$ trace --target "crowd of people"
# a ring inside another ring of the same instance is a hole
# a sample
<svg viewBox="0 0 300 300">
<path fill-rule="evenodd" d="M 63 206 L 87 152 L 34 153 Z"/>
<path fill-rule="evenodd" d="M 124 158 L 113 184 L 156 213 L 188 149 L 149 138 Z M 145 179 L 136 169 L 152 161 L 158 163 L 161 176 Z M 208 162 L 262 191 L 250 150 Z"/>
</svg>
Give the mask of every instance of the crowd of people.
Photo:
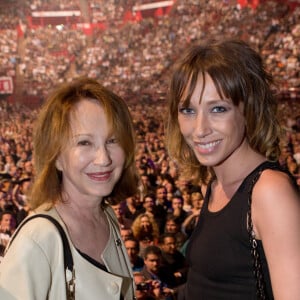
<svg viewBox="0 0 300 300">
<path fill-rule="evenodd" d="M 28 4 L 17 8 L 10 19 L 14 21 L 17 16 L 21 22 L 15 23 L 15 28 L 6 29 L 7 10 L 1 10 L 1 28 L 3 47 L 0 73 L 4 75 L 21 73 L 24 84 L 21 88 L 24 94 L 34 95 L 43 98 L 49 87 L 78 76 L 85 75 L 96 78 L 128 100 L 136 100 L 139 94 L 154 101 L 165 95 L 170 65 L 185 47 L 210 35 L 239 37 L 249 42 L 262 53 L 279 84 L 280 90 L 293 94 L 295 88 L 299 87 L 298 61 L 299 53 L 299 6 L 292 10 L 288 4 L 277 1 L 262 1 L 255 10 L 250 7 L 241 8 L 236 1 L 185 1 L 177 0 L 168 14 L 155 18 L 145 18 L 139 21 L 124 21 L 125 12 L 133 8 L 134 1 L 105 1 L 105 5 L 100 1 L 87 1 L 85 5 L 90 19 L 89 23 L 92 28 L 92 34 L 86 35 L 82 29 L 67 24 L 58 28 L 54 26 L 31 26 L 27 17 L 33 11 Z M 50 6 L 54 9 L 61 2 L 35 1 L 35 10 L 44 6 Z M 93 20 L 93 11 L 99 11 L 106 16 L 110 16 L 107 21 Z M 23 40 L 17 34 L 17 26 L 21 27 L 24 35 Z M 88 23 L 85 19 L 81 23 Z M 96 26 L 100 22 L 103 26 Z"/>
<path fill-rule="evenodd" d="M 92 38 L 77 29 L 66 26 L 59 30 L 54 27 L 26 28 L 23 43 L 23 51 L 18 50 L 19 41 L 16 30 L 2 27 L 3 38 L 0 44 L 1 75 L 10 76 L 22 75 L 24 94 L 38 96 L 42 101 L 54 85 L 84 75 L 97 79 L 127 100 L 132 117 L 138 144 L 135 156 L 135 162 L 141 181 L 135 196 L 119 199 L 112 207 L 117 217 L 122 237 L 129 256 L 140 299 L 147 296 L 151 299 L 174 299 L 187 278 L 187 267 L 185 257 L 187 244 L 198 220 L 203 202 L 203 186 L 196 185 L 180 171 L 178 163 L 169 157 L 165 142 L 165 119 L 166 111 L 165 98 L 168 88 L 170 66 L 183 48 L 211 34 L 215 36 L 230 35 L 249 41 L 264 57 L 268 67 L 278 82 L 280 91 L 288 94 L 288 98 L 279 97 L 279 119 L 283 132 L 280 142 L 281 153 L 280 164 L 288 169 L 300 184 L 300 108 L 296 90 L 299 85 L 299 39 L 300 35 L 299 18 L 299 7 L 292 11 L 288 10 L 288 5 L 266 0 L 255 10 L 248 8 L 242 9 L 228 1 L 206 1 L 205 5 L 199 1 L 185 1 L 177 0 L 171 14 L 155 19 L 145 19 L 140 22 L 126 23 L 115 28 L 112 21 L 105 30 L 95 30 Z M 32 148 L 33 126 L 40 108 L 32 109 L 22 104 L 0 101 L 0 154 L 1 158 L 0 175 L 0 233 L 2 254 L 12 234 L 29 212 L 27 193 L 34 179 L 34 168 Z M 103 22 L 103 15 L 99 13 L 101 1 L 90 1 L 95 13 L 93 21 Z M 35 10 L 44 2 L 51 10 L 55 1 L 34 1 Z M 118 19 L 127 6 L 130 1 L 119 1 Z M 117 17 L 113 12 L 117 1 L 107 1 L 112 18 Z M 1 21 L 7 17 L 1 12 Z M 124 10 L 119 9 L 124 2 Z"/>
</svg>

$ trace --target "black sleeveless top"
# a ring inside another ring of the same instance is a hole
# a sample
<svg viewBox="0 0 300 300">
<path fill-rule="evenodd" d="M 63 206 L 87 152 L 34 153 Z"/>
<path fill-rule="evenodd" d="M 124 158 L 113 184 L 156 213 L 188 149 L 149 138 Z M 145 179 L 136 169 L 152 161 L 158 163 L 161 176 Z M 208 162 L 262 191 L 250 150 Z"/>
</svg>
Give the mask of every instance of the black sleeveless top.
<svg viewBox="0 0 300 300">
<path fill-rule="evenodd" d="M 253 272 L 253 259 L 251 255 L 251 249 L 247 227 L 248 193 L 252 181 L 257 174 L 265 169 L 271 169 L 282 170 L 278 163 L 264 162 L 252 171 L 244 180 L 230 201 L 224 208 L 217 212 L 209 212 L 208 207 L 209 198 L 211 191 L 211 183 L 208 187 L 204 203 L 198 223 L 191 237 L 187 250 L 187 259 L 190 265 L 187 282 L 184 293 L 186 300 L 220 300 L 252 300 L 257 299 L 256 294 L 256 283 Z M 266 260 L 261 241 L 257 241 L 261 258 L 267 291 L 269 299 L 273 299 L 268 269 Z"/>
</svg>

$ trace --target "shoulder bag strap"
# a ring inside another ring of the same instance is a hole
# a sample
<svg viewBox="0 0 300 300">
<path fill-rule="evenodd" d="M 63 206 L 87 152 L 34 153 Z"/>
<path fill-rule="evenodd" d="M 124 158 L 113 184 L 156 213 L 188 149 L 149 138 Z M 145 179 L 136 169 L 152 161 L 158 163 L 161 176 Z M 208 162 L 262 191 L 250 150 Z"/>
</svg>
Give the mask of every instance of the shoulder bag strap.
<svg viewBox="0 0 300 300">
<path fill-rule="evenodd" d="M 22 222 L 17 229 L 17 231 L 13 236 L 10 242 L 10 245 L 20 230 L 25 224 L 31 220 L 39 217 L 47 219 L 55 225 L 60 234 L 62 241 L 63 245 L 64 257 L 64 263 L 66 282 L 67 300 L 71 300 L 75 299 L 75 271 L 73 261 L 73 259 L 68 239 L 65 232 L 63 228 L 58 221 L 54 218 L 48 215 L 42 214 L 36 214 L 29 217 Z"/>
<path fill-rule="evenodd" d="M 253 226 L 251 210 L 252 198 L 252 194 L 254 186 L 259 179 L 261 174 L 265 169 L 269 169 L 276 170 L 283 172 L 289 175 L 292 183 L 297 191 L 299 191 L 294 177 L 290 173 L 290 172 L 282 167 L 277 163 L 268 162 L 255 174 L 251 181 L 250 186 L 248 193 L 248 213 L 247 211 L 248 230 L 251 248 L 251 252 L 253 259 L 253 270 L 256 281 L 257 298 L 263 300 L 269 300 L 266 291 L 266 287 L 262 269 L 261 261 L 258 249 L 257 240 L 255 237 L 255 234 L 253 230 Z"/>
<path fill-rule="evenodd" d="M 253 226 L 251 209 L 252 199 L 252 194 L 253 188 L 255 184 L 258 180 L 261 174 L 261 171 L 259 171 L 252 180 L 251 183 L 248 196 L 248 210 L 247 214 L 248 228 L 248 232 L 250 241 L 251 249 L 251 253 L 253 260 L 253 271 L 256 281 L 256 289 L 257 299 L 262 300 L 267 300 L 266 288 L 264 279 L 263 274 L 260 256 L 259 253 L 257 246 L 257 241 L 255 237 L 255 234 L 253 230 Z"/>
</svg>

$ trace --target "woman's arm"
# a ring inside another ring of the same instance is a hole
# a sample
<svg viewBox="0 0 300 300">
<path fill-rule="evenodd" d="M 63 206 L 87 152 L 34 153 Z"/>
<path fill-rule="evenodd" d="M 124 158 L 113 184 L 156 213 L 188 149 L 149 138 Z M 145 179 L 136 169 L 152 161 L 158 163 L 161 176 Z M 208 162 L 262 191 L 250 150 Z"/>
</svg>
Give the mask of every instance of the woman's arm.
<svg viewBox="0 0 300 300">
<path fill-rule="evenodd" d="M 263 245 L 269 268 L 274 298 L 282 300 L 298 299 L 300 295 L 300 199 L 299 194 L 294 187 L 286 174 L 278 171 L 270 170 L 265 170 L 262 174 L 253 191 L 252 215 L 253 217 L 254 230 L 257 238 L 262 240 Z"/>
</svg>

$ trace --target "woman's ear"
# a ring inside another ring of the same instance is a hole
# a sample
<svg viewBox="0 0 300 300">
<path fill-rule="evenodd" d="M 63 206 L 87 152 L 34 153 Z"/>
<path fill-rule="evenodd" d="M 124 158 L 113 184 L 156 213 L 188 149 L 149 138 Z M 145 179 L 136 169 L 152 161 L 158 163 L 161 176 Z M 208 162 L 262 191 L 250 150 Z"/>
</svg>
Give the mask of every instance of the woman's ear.
<svg viewBox="0 0 300 300">
<path fill-rule="evenodd" d="M 55 167 L 56 165 L 57 170 L 62 171 L 62 166 L 60 161 L 60 157 L 58 156 L 55 162 Z"/>
</svg>

